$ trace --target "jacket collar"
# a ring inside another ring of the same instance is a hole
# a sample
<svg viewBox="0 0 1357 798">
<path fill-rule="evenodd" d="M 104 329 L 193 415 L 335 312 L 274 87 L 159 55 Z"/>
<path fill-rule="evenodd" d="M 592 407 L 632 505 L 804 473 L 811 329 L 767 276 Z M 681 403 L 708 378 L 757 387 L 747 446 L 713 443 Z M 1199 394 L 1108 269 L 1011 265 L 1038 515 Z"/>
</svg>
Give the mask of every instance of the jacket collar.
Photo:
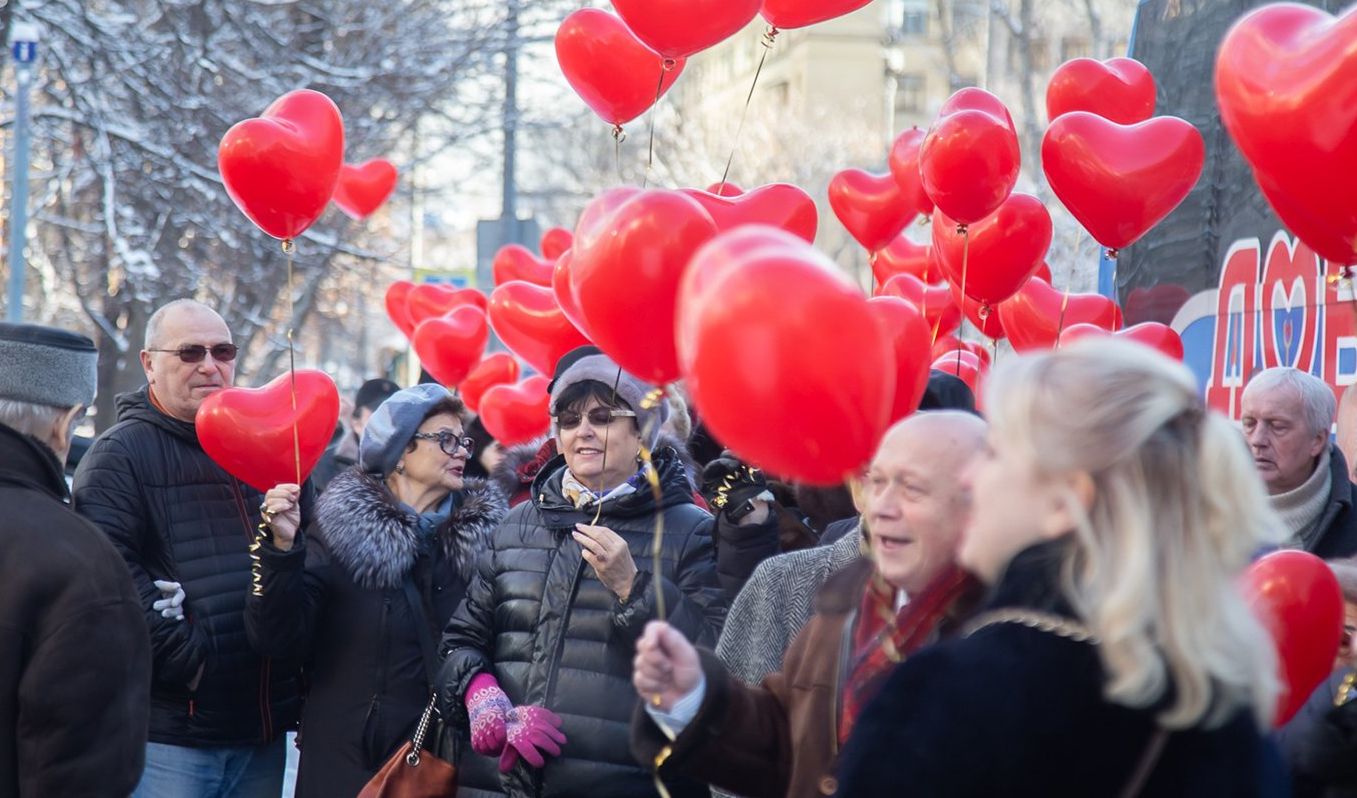
<svg viewBox="0 0 1357 798">
<path fill-rule="evenodd" d="M 604 502 L 603 513 L 611 517 L 632 517 L 643 516 L 668 507 L 692 502 L 693 485 L 677 451 L 666 446 L 655 450 L 652 459 L 659 476 L 663 499 L 657 507 L 653 491 L 647 487 L 634 493 Z M 563 494 L 562 486 L 566 463 L 564 455 L 557 455 L 541 469 L 533 484 L 531 500 L 542 510 L 558 514 L 594 516 L 595 508 L 580 512 Z M 574 520 L 563 519 L 564 527 L 573 527 Z"/>
<path fill-rule="evenodd" d="M 195 425 L 169 416 L 157 409 L 148 396 L 149 386 L 144 386 L 137 391 L 117 396 L 115 400 L 118 421 L 137 420 L 149 423 L 193 444 L 198 445 Z"/>
<path fill-rule="evenodd" d="M 1052 613 L 1073 618 L 1077 615 L 1061 591 L 1062 568 L 1072 544 L 1069 537 L 1037 544 L 1020 551 L 1011 561 L 985 601 L 985 609 L 1023 608 Z"/>
<path fill-rule="evenodd" d="M 0 424 L 0 481 L 19 485 L 43 492 L 59 500 L 65 501 L 70 497 L 61 464 L 52 450 L 36 438 L 23 434 L 4 424 Z"/>
</svg>

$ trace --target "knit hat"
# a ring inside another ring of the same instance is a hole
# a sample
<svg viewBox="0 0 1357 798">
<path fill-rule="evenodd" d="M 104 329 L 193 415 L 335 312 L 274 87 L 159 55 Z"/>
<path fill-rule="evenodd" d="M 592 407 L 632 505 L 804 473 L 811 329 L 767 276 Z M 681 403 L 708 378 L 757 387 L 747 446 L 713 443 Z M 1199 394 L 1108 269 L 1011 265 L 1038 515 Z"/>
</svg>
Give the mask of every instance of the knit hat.
<svg viewBox="0 0 1357 798">
<path fill-rule="evenodd" d="M 550 387 L 550 408 L 554 413 L 559 398 L 571 386 L 587 381 L 597 381 L 611 389 L 615 384 L 617 397 L 638 414 L 636 420 L 647 448 L 654 449 L 658 441 L 662 425 L 668 419 L 669 407 L 668 402 L 658 401 L 657 406 L 648 408 L 643 407 L 644 400 L 655 388 L 624 371 L 613 360 L 602 354 L 590 354 L 570 362 L 563 370 L 559 370 Z"/>
<path fill-rule="evenodd" d="M 96 393 L 98 352 L 92 340 L 84 336 L 56 328 L 27 324 L 0 323 L 0 398 L 61 408 L 92 405 Z"/>
<path fill-rule="evenodd" d="M 400 391 L 400 387 L 391 380 L 380 378 L 367 380 L 358 390 L 356 394 L 354 406 L 355 413 L 362 409 L 374 411 L 386 400 L 396 393 Z"/>
<path fill-rule="evenodd" d="M 447 389 L 437 384 L 422 384 L 396 392 L 378 407 L 364 429 L 360 443 L 358 464 L 363 472 L 385 477 L 394 471 L 404 452 L 430 411 L 441 402 L 453 398 Z"/>
</svg>

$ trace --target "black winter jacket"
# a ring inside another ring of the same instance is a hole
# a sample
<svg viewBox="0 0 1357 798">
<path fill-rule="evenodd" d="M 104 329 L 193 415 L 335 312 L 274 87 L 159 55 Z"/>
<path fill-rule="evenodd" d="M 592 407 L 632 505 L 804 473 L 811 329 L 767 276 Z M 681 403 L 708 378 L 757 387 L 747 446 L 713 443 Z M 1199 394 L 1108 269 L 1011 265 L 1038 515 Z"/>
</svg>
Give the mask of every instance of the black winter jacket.
<svg viewBox="0 0 1357 798">
<path fill-rule="evenodd" d="M 262 494 L 229 475 L 201 449 L 193 424 L 173 419 L 153 407 L 145 389 L 118 397 L 119 422 L 99 436 L 81 463 L 74 482 L 74 508 L 106 533 L 130 569 L 150 632 L 153 656 L 150 741 L 192 747 L 255 745 L 271 741 L 295 725 L 300 705 L 297 664 L 259 657 L 245 638 L 244 608 L 252 577 L 249 547 L 254 540 Z M 152 583 L 156 578 L 181 582 L 185 593 L 185 621 L 163 618 L 151 605 L 162 596 Z M 303 492 L 302 514 L 309 519 L 312 499 L 309 485 Z M 188 689 L 200 667 L 205 669 L 196 690 Z"/>
<path fill-rule="evenodd" d="M 1350 700 L 1338 707 L 1333 703 L 1344 680 L 1352 671 L 1346 667 L 1336 671 L 1318 686 L 1296 715 L 1275 735 L 1292 774 L 1293 797 L 1298 798 L 1352 798 L 1357 795 L 1357 701 Z"/>
<path fill-rule="evenodd" d="M 1331 488 L 1328 502 L 1317 523 L 1319 532 L 1311 549 L 1312 553 L 1323 559 L 1347 558 L 1357 555 L 1357 487 L 1351 480 L 1348 465 L 1341 450 L 1336 444 L 1330 444 L 1330 476 Z"/>
<path fill-rule="evenodd" d="M 676 453 L 666 447 L 655 454 L 664 496 L 658 506 L 649 488 L 606 503 L 599 523 L 626 539 L 639 572 L 627 603 L 619 602 L 581 557 L 581 548 L 570 535 L 577 523 L 592 523 L 594 513 L 577 510 L 561 494 L 565 458 L 557 457 L 537 476 L 531 500 L 514 507 L 494 534 L 490 551 L 481 557 L 476 579 L 446 628 L 441 648 L 446 658 L 439 682 L 445 717 L 454 719 L 465 735 L 465 695 L 471 678 L 483 670 L 492 673 L 515 705 L 543 705 L 561 716 L 567 741 L 559 758 L 549 758 L 541 771 L 520 763 L 508 776 L 499 777 L 496 759 L 478 756 L 467 747 L 460 775 L 459 798 L 503 794 L 518 796 L 587 796 L 591 798 L 644 795 L 653 792 L 651 776 L 629 754 L 629 722 L 637 699 L 631 680 L 635 642 L 649 620 L 657 617 L 656 592 L 662 591 L 668 621 L 698 644 L 714 645 L 727 609 L 716 574 L 711 537 L 712 517 L 692 504 L 692 486 Z M 660 574 L 653 573 L 652 545 L 657 513 L 664 522 Z M 706 794 L 691 783 L 669 787 L 677 794 Z"/>
<path fill-rule="evenodd" d="M 403 510 L 383 484 L 354 467 L 335 478 L 318 502 L 316 520 L 285 553 L 267 542 L 261 547 L 262 595 L 249 597 L 246 629 L 259 651 L 268 656 L 305 659 L 308 687 L 301 727 L 301 755 L 297 795 L 321 798 L 356 795 L 383 763 L 409 738 L 431 694 L 419 634 L 433 651 L 442 627 L 464 595 L 479 553 L 488 546 L 491 531 L 508 509 L 498 490 L 471 479 L 457 498 L 454 513 L 435 531 L 435 541 L 422 540 L 416 517 Z M 426 627 L 420 630 L 404 586 L 410 577 L 423 605 Z"/>
<path fill-rule="evenodd" d="M 144 763 L 151 667 L 150 646 L 139 601 L 126 568 L 103 534 L 64 505 L 66 485 L 61 467 L 52 451 L 36 440 L 0 424 L 0 582 L 0 798 L 23 796 L 127 796 L 138 783 Z"/>
</svg>

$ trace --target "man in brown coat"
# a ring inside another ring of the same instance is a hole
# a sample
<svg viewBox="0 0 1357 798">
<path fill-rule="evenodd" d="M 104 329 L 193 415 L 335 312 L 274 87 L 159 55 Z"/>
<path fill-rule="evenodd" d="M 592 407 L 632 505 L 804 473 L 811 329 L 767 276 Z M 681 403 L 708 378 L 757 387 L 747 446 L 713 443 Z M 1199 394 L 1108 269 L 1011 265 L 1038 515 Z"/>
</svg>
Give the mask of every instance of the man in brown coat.
<svg viewBox="0 0 1357 798">
<path fill-rule="evenodd" d="M 745 685 L 708 652 L 695 649 L 680 633 L 662 622 L 651 623 L 638 645 L 633 681 L 645 704 L 634 716 L 632 742 L 634 755 L 665 777 L 681 774 L 750 798 L 830 796 L 838 789 L 833 774 L 840 743 L 846 739 L 856 716 L 897 661 L 941 635 L 954 631 L 978 598 L 976 583 L 954 566 L 955 549 L 967 509 L 967 496 L 958 483 L 961 471 L 983 444 L 985 424 L 975 416 L 956 412 L 920 413 L 896 425 L 885 437 L 868 473 L 865 522 L 871 555 L 832 575 L 816 596 L 816 613 L 790 646 L 780 673 L 771 674 L 757 687 Z"/>
</svg>

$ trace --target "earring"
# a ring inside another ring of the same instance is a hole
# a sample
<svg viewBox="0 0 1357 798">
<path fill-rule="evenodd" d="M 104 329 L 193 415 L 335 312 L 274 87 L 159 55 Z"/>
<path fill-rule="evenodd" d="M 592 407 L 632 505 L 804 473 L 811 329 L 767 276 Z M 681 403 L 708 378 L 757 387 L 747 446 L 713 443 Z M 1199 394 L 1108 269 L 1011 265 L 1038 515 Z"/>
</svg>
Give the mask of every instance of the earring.
<svg viewBox="0 0 1357 798">
<path fill-rule="evenodd" d="M 395 472 L 402 475 L 406 472 L 403 463 L 398 463 L 395 469 Z"/>
</svg>

